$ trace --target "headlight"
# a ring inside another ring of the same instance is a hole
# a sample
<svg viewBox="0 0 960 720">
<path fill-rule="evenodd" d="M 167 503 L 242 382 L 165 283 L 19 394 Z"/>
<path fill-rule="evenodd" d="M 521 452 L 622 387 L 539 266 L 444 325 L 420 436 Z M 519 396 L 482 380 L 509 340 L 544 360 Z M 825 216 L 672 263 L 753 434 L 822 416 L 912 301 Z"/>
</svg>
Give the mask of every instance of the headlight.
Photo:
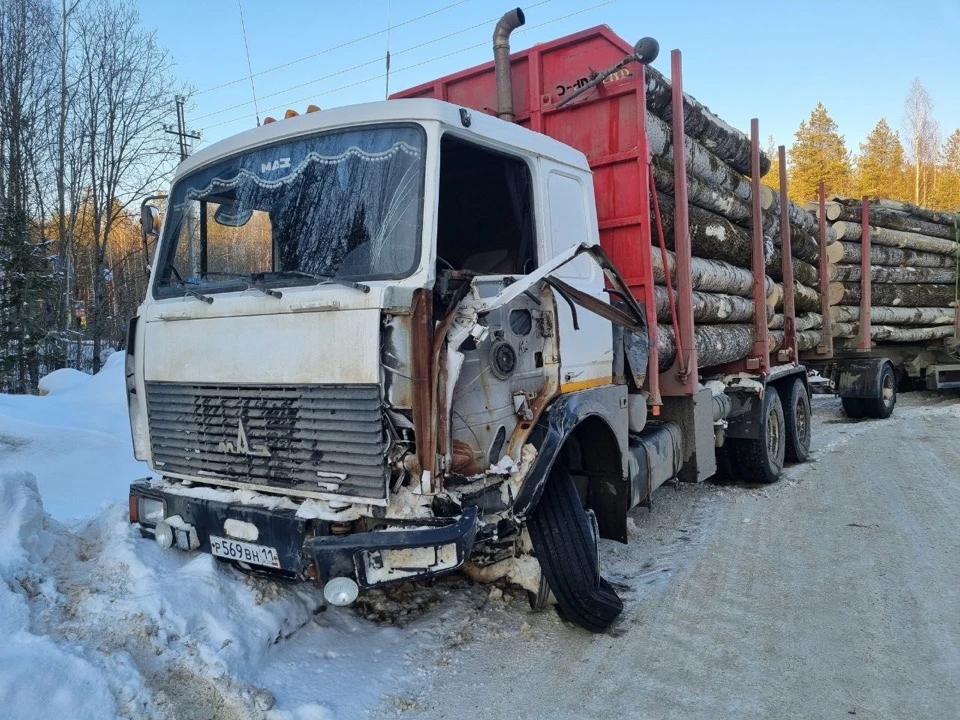
<svg viewBox="0 0 960 720">
<path fill-rule="evenodd" d="M 152 498 L 140 497 L 138 500 L 138 515 L 140 523 L 146 525 L 155 525 L 164 519 L 164 506 L 162 501 Z"/>
<path fill-rule="evenodd" d="M 154 538 L 159 546 L 164 549 L 169 549 L 174 544 L 174 535 L 172 527 L 166 521 L 161 521 L 155 528 Z"/>
</svg>

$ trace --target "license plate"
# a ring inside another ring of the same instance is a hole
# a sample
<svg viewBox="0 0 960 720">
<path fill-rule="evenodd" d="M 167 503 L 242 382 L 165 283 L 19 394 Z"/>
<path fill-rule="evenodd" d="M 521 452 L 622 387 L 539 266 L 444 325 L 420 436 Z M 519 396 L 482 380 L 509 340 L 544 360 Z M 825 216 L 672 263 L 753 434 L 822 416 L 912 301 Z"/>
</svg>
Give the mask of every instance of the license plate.
<svg viewBox="0 0 960 720">
<path fill-rule="evenodd" d="M 210 544 L 212 554 L 223 558 L 280 569 L 278 553 L 274 548 L 210 535 Z"/>
</svg>

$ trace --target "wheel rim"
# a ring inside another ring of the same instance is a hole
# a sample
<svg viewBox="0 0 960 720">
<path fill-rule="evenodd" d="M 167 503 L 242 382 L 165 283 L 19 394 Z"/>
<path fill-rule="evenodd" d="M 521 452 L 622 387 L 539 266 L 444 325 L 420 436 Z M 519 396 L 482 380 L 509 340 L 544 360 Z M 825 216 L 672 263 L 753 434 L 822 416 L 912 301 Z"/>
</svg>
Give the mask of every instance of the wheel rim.
<svg viewBox="0 0 960 720">
<path fill-rule="evenodd" d="M 881 391 L 881 397 L 884 404 L 888 407 L 892 405 L 895 394 L 895 390 L 892 376 L 890 374 L 886 374 L 883 379 Z"/>
<path fill-rule="evenodd" d="M 798 439 L 805 448 L 809 442 L 809 431 L 808 418 L 806 406 L 802 400 L 798 400 L 795 411 L 795 425 Z"/>
<path fill-rule="evenodd" d="M 781 435 L 782 431 L 776 412 L 770 412 L 767 417 L 766 424 L 766 441 L 768 456 L 774 460 L 778 457 L 781 440 Z"/>
</svg>

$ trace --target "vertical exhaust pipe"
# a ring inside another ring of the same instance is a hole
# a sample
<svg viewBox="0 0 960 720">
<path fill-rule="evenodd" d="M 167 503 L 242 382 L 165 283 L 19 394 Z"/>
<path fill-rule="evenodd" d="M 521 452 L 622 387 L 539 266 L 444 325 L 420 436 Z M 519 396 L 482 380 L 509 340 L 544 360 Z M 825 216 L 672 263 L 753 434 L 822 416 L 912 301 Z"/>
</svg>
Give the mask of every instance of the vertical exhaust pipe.
<svg viewBox="0 0 960 720">
<path fill-rule="evenodd" d="M 497 116 L 501 119 L 512 123 L 515 118 L 512 95 L 512 86 L 510 72 L 510 54 L 509 37 L 511 32 L 525 23 L 524 13 L 519 7 L 504 14 L 497 24 L 493 34 L 493 43 L 497 96 Z"/>
</svg>

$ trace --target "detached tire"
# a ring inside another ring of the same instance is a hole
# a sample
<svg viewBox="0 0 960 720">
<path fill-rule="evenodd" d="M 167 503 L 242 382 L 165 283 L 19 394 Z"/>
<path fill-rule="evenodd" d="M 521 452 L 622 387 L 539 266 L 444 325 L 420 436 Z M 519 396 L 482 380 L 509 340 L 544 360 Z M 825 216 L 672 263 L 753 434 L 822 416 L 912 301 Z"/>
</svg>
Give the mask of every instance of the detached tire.
<svg viewBox="0 0 960 720">
<path fill-rule="evenodd" d="M 784 406 L 784 415 L 786 435 L 785 458 L 788 462 L 804 462 L 809 458 L 811 439 L 811 408 L 809 396 L 803 381 L 797 378 L 786 389 L 785 395 L 781 400 Z"/>
<path fill-rule="evenodd" d="M 601 576 L 598 559 L 597 544 L 587 515 L 582 505 L 571 476 L 565 468 L 555 465 L 546 483 L 541 499 L 530 517 L 528 525 L 533 547 L 544 575 L 561 611 L 569 620 L 594 633 L 604 632 L 623 611 L 623 603 L 613 589 Z"/>
<path fill-rule="evenodd" d="M 879 379 L 878 395 L 874 398 L 870 398 L 862 401 L 865 415 L 870 418 L 885 419 L 892 415 L 897 399 L 897 385 L 895 376 L 892 366 L 888 363 L 883 365 Z"/>
<path fill-rule="evenodd" d="M 741 477 L 744 481 L 766 484 L 772 483 L 778 480 L 784 464 L 786 429 L 783 408 L 779 395 L 772 387 L 768 387 L 764 394 L 760 412 L 758 438 L 750 440 L 740 439 L 735 448 Z"/>
</svg>

